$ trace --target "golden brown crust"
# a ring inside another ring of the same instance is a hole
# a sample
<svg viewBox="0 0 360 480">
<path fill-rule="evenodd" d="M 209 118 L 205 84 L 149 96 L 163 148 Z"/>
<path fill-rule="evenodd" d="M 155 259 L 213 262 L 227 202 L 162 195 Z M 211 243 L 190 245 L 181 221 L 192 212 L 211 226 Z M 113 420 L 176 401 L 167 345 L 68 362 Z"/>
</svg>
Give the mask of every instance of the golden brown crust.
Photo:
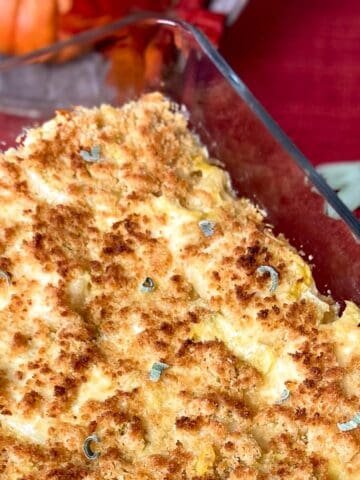
<svg viewBox="0 0 360 480">
<path fill-rule="evenodd" d="M 98 109 L 58 112 L 55 119 L 28 133 L 23 146 L 0 155 L 0 269 L 9 275 L 10 283 L 0 277 L 0 478 L 33 480 L 168 479 L 257 479 L 332 479 L 351 480 L 360 478 L 360 429 L 341 433 L 336 423 L 350 420 L 360 408 L 359 310 L 350 302 L 341 318 L 337 318 L 335 305 L 317 293 L 309 267 L 283 237 L 275 237 L 251 202 L 231 196 L 227 174 L 209 162 L 206 151 L 189 131 L 184 115 L 159 94 L 151 94 L 118 110 L 106 105 Z M 87 460 L 82 449 L 85 438 L 95 432 L 100 441 L 90 447 L 101 454 L 94 460 Z M 272 293 L 270 275 L 256 272 L 259 265 L 271 265 L 278 273 L 279 287 Z M 155 361 L 169 364 L 156 383 L 148 375 Z M 100 161 L 86 163 L 80 150 L 89 151 L 97 144 L 100 148 Z M 213 221 L 214 233 L 206 237 L 197 223 L 201 220 Z M 155 289 L 147 292 L 140 288 L 146 277 L 154 279 Z M 283 403 L 278 400 L 285 386 L 291 394 Z"/>
</svg>

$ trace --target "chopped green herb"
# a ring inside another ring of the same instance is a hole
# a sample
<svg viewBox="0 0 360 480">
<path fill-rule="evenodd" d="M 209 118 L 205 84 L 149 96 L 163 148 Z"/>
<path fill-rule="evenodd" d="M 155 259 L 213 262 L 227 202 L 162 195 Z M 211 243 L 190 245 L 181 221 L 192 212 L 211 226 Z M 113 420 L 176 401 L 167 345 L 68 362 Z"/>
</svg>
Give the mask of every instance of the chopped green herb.
<svg viewBox="0 0 360 480">
<path fill-rule="evenodd" d="M 345 432 L 350 431 L 360 426 L 360 412 L 357 412 L 354 416 L 353 418 L 346 422 L 342 423 L 337 423 L 337 427 L 338 427 L 340 431 Z"/>
<path fill-rule="evenodd" d="M 142 284 L 140 286 L 140 291 L 143 292 L 150 292 L 154 290 L 155 288 L 155 284 L 151 277 L 146 277 Z"/>
<path fill-rule="evenodd" d="M 94 163 L 99 161 L 100 159 L 100 146 L 97 145 L 93 147 L 92 146 L 90 154 L 88 151 L 82 150 L 80 152 L 80 156 L 87 162 Z"/>
<path fill-rule="evenodd" d="M 256 270 L 256 272 L 260 274 L 269 273 L 271 277 L 271 281 L 270 292 L 274 292 L 277 289 L 279 281 L 279 275 L 278 273 L 273 267 L 264 265 L 263 266 L 259 266 Z"/>
<path fill-rule="evenodd" d="M 86 458 L 90 460 L 94 460 L 98 458 L 101 454 L 98 452 L 94 452 L 91 448 L 91 444 L 92 442 L 99 443 L 100 441 L 97 435 L 96 434 L 92 434 L 86 438 L 83 444 L 83 451 Z"/>
<path fill-rule="evenodd" d="M 206 220 L 203 220 L 199 221 L 198 225 L 205 237 L 209 237 L 213 235 L 214 234 L 215 224 L 216 223 Z"/>
<path fill-rule="evenodd" d="M 159 380 L 162 373 L 162 372 L 168 368 L 169 368 L 169 365 L 165 363 L 161 362 L 155 362 L 152 366 L 149 376 L 150 380 L 154 381 L 155 382 Z"/>
<path fill-rule="evenodd" d="M 11 285 L 11 277 L 9 273 L 1 269 L 0 270 L 0 278 L 2 278 L 6 281 L 9 286 Z"/>
<path fill-rule="evenodd" d="M 274 403 L 279 404 L 281 404 L 287 400 L 289 399 L 290 395 L 290 391 L 285 387 L 282 392 L 279 399 Z"/>
</svg>

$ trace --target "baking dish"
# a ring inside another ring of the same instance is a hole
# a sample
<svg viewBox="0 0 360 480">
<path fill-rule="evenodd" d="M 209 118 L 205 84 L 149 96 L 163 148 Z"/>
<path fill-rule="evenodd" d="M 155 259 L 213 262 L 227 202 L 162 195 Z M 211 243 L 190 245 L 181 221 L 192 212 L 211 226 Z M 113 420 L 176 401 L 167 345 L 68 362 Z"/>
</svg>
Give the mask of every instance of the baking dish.
<svg viewBox="0 0 360 480">
<path fill-rule="evenodd" d="M 167 17 L 158 17 L 145 13 L 139 13 L 120 20 L 112 24 L 82 33 L 69 40 L 21 57 L 5 59 L 0 63 L 0 116 L 2 148 L 13 145 L 16 138 L 23 129 L 51 117 L 56 109 L 68 108 L 76 104 L 94 106 L 105 102 L 119 105 L 145 92 L 158 90 L 187 107 L 192 127 L 207 146 L 212 156 L 222 161 L 231 174 L 238 194 L 250 197 L 267 212 L 267 220 L 310 260 L 319 290 L 325 294 L 331 292 L 336 300 L 350 299 L 360 304 L 360 224 L 352 214 L 261 106 L 243 83 L 201 33 L 187 23 Z M 67 54 L 78 48 L 86 52 L 82 57 L 61 64 L 55 61 L 59 56 Z M 128 45 L 136 46 L 138 64 L 124 54 Z M 325 213 L 327 203 L 331 205 L 340 217 L 340 221 L 329 217 Z M 144 57 L 152 69 L 151 74 L 144 66 Z M 146 58 L 150 51 L 156 61 Z"/>
</svg>

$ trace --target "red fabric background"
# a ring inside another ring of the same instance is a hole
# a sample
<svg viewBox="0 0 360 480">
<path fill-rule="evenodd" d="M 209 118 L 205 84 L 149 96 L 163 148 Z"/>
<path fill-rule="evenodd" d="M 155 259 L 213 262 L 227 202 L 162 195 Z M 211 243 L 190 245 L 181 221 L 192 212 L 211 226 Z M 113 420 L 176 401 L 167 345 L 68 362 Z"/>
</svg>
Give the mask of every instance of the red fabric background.
<svg viewBox="0 0 360 480">
<path fill-rule="evenodd" d="M 234 25 L 224 35 L 221 45 L 221 52 L 265 107 L 308 158 L 315 164 L 332 161 L 360 159 L 360 0 L 249 0 L 249 4 Z"/>
</svg>

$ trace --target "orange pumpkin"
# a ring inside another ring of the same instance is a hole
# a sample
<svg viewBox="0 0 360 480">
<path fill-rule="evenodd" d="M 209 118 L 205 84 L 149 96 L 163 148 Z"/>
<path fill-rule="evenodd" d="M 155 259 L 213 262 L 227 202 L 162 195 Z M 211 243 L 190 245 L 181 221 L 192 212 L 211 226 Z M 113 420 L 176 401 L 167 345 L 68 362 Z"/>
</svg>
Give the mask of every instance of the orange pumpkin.
<svg viewBox="0 0 360 480">
<path fill-rule="evenodd" d="M 132 10 L 145 10 L 162 11 L 171 8 L 173 13 L 195 24 L 204 30 L 216 44 L 222 30 L 223 20 L 221 15 L 210 12 L 203 7 L 205 0 L 85 0 L 0 0 L 0 53 L 11 54 L 23 54 L 49 45 L 58 40 L 63 40 L 76 33 L 97 26 L 102 25 L 127 14 Z M 80 52 L 79 46 L 66 49 L 59 60 L 63 60 Z M 151 49 L 149 55 L 157 64 L 160 59 L 158 50 L 155 43 Z"/>
<path fill-rule="evenodd" d="M 7 54 L 22 54 L 49 45 L 57 39 L 57 35 L 56 26 L 59 13 L 68 7 L 71 2 L 68 0 L 47 0 L 40 2 L 37 0 L 0 0 L 0 51 Z"/>
<path fill-rule="evenodd" d="M 114 19 L 125 15 L 135 7 L 160 11 L 169 6 L 171 0 L 139 0 L 135 2 L 128 0 L 0 0 L 0 52 L 8 54 L 23 54 L 39 48 L 47 46 L 57 40 L 67 38 L 71 35 L 80 31 L 109 22 Z"/>
<path fill-rule="evenodd" d="M 216 42 L 220 34 L 222 26 L 222 17 L 202 8 L 206 0 L 65 0 L 0 0 L 0 53 L 11 54 L 23 54 L 47 46 L 56 41 L 66 39 L 74 34 L 87 29 L 104 24 L 128 14 L 131 10 L 138 9 L 162 11 L 172 7 L 172 12 L 195 23 L 204 28 Z M 128 42 L 116 42 L 110 50 L 106 53 L 111 61 L 111 68 L 109 74 L 109 80 L 120 90 L 131 86 L 140 91 L 144 81 L 155 83 L 159 80 L 166 50 L 167 39 L 165 32 L 140 38 L 129 36 Z M 82 46 L 71 46 L 62 51 L 60 55 L 54 56 L 44 55 L 40 61 L 64 61 L 77 55 L 84 50 Z"/>
<path fill-rule="evenodd" d="M 111 21 L 113 17 L 106 13 L 110 3 L 105 1 L 106 5 L 102 5 L 102 1 L 98 2 L 94 0 L 0 0 L 0 53 L 11 54 L 24 54 L 49 45 L 56 41 L 67 39 L 73 34 Z M 61 55 L 55 59 L 61 61 L 73 57 L 82 51 L 81 47 L 73 46 L 63 50 Z M 115 4 L 123 3 L 116 0 L 109 0 Z M 44 60 L 50 58 L 46 56 Z"/>
</svg>

